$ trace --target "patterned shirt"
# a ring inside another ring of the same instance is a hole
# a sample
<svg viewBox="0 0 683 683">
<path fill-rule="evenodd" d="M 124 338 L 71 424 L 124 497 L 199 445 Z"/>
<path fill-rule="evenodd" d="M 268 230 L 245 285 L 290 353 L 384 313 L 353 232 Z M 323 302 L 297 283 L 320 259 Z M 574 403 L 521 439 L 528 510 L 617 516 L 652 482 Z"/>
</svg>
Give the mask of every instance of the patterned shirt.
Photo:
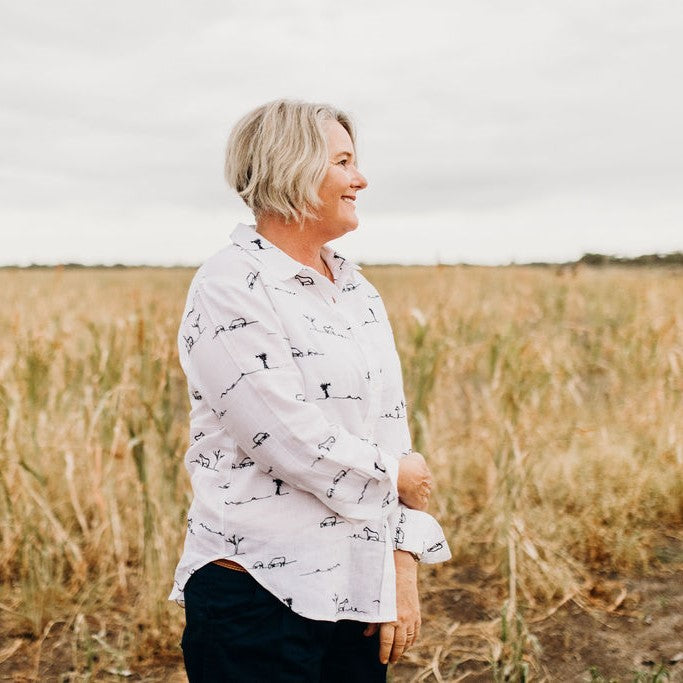
<svg viewBox="0 0 683 683">
<path fill-rule="evenodd" d="M 183 587 L 193 571 L 218 558 L 229 558 L 243 566 L 261 585 L 296 612 L 311 619 L 334 621 L 342 618 L 370 622 L 393 621 L 396 617 L 394 548 L 412 551 L 428 564 L 451 558 L 442 529 L 430 515 L 399 505 L 397 489 L 398 459 L 411 451 L 400 365 L 386 311 L 377 290 L 359 273 L 360 269 L 327 246 L 321 251 L 335 282 L 293 259 L 258 234 L 252 226 L 238 225 L 231 237 L 233 242 L 202 265 L 192 281 L 178 336 L 180 362 L 187 377 L 190 402 L 190 444 L 185 460 L 195 494 L 188 515 L 186 540 L 170 598 L 183 603 Z"/>
</svg>

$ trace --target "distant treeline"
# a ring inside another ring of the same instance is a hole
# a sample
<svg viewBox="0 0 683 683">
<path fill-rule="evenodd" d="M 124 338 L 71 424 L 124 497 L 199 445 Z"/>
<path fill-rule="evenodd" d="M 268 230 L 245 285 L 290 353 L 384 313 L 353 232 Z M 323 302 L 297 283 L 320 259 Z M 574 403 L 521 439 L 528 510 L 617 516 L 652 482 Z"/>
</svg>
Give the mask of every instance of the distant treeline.
<svg viewBox="0 0 683 683">
<path fill-rule="evenodd" d="M 660 266 L 683 265 L 683 252 L 679 251 L 666 254 L 650 254 L 633 257 L 622 257 L 593 253 L 585 253 L 577 263 L 596 266 L 613 265 L 642 266 Z"/>
<path fill-rule="evenodd" d="M 585 253 L 579 260 L 561 263 L 539 262 L 514 264 L 517 265 L 548 266 L 575 266 L 579 265 L 598 266 L 644 266 L 648 267 L 659 266 L 683 266 L 683 252 L 679 251 L 666 254 L 647 254 L 634 257 L 625 257 L 606 254 L 592 253 Z M 153 266 L 141 264 L 135 265 L 116 264 L 110 265 L 86 265 L 78 263 L 65 263 L 56 265 L 36 264 L 31 264 L 27 266 L 20 266 L 10 265 L 0 266 L 0 270 L 17 269 L 27 270 L 32 269 L 66 269 L 70 270 L 91 268 L 111 270 L 141 268 L 195 268 L 199 266 Z M 402 264 L 365 264 L 361 265 L 398 265 Z M 446 266 L 450 264 L 439 263 L 440 266 Z"/>
</svg>

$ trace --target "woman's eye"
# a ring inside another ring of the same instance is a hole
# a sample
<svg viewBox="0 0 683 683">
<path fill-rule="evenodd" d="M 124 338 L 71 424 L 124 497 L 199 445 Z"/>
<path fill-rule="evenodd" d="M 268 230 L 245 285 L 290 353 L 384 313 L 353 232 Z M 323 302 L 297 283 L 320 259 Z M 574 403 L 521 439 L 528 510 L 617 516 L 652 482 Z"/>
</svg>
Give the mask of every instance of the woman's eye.
<svg viewBox="0 0 683 683">
<path fill-rule="evenodd" d="M 348 162 L 348 160 L 347 159 L 343 159 L 338 162 L 338 163 L 343 166 L 346 166 Z"/>
</svg>

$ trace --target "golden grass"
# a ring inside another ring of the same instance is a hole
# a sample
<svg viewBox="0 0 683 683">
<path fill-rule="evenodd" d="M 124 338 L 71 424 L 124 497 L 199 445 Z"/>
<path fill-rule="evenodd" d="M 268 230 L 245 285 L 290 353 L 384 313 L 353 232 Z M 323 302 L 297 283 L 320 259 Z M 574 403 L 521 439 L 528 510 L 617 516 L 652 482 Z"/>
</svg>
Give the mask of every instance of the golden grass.
<svg viewBox="0 0 683 683">
<path fill-rule="evenodd" d="M 439 488 L 432 508 L 447 530 L 455 556 L 452 566 L 473 562 L 502 586 L 500 620 L 478 627 L 496 677 L 525 677 L 534 643 L 526 624 L 576 593 L 595 569 L 629 571 L 646 568 L 655 561 L 657 536 L 683 522 L 683 270 L 580 269 L 576 272 L 528 268 L 386 268 L 365 269 L 382 293 L 393 322 L 403 364 L 415 443 L 431 464 Z M 191 270 L 134 270 L 88 270 L 0 271 L 0 517 L 0 608 L 5 636 L 44 638 L 58 628 L 70 646 L 69 665 L 76 673 L 121 670 L 140 657 L 177 651 L 183 611 L 165 602 L 183 536 L 190 489 L 182 464 L 187 435 L 187 392 L 176 358 L 175 335 Z M 425 655 L 425 671 L 459 643 L 464 629 L 455 629 Z M 428 571 L 424 578 L 431 588 L 446 586 L 452 574 L 447 566 Z"/>
</svg>

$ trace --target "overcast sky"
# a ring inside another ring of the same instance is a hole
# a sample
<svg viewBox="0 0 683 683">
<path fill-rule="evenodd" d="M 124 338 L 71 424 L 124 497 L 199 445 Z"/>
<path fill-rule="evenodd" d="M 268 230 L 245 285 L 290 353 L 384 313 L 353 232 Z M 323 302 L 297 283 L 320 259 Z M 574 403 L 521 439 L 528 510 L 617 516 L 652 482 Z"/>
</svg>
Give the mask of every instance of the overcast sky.
<svg viewBox="0 0 683 683">
<path fill-rule="evenodd" d="M 504 262 L 573 259 L 588 251 L 630 254 L 683 250 L 683 5 L 677 0 L 542 0 L 329 1 L 325 0 L 65 1 L 0 0 L 0 263 L 199 263 L 226 243 L 236 221 L 252 222 L 250 214 L 225 186 L 221 175 L 225 142 L 232 124 L 249 109 L 279 96 L 328 101 L 351 112 L 359 129 L 359 163 L 370 184 L 358 199 L 359 230 L 334 245 L 342 252 L 362 262 Z"/>
</svg>

